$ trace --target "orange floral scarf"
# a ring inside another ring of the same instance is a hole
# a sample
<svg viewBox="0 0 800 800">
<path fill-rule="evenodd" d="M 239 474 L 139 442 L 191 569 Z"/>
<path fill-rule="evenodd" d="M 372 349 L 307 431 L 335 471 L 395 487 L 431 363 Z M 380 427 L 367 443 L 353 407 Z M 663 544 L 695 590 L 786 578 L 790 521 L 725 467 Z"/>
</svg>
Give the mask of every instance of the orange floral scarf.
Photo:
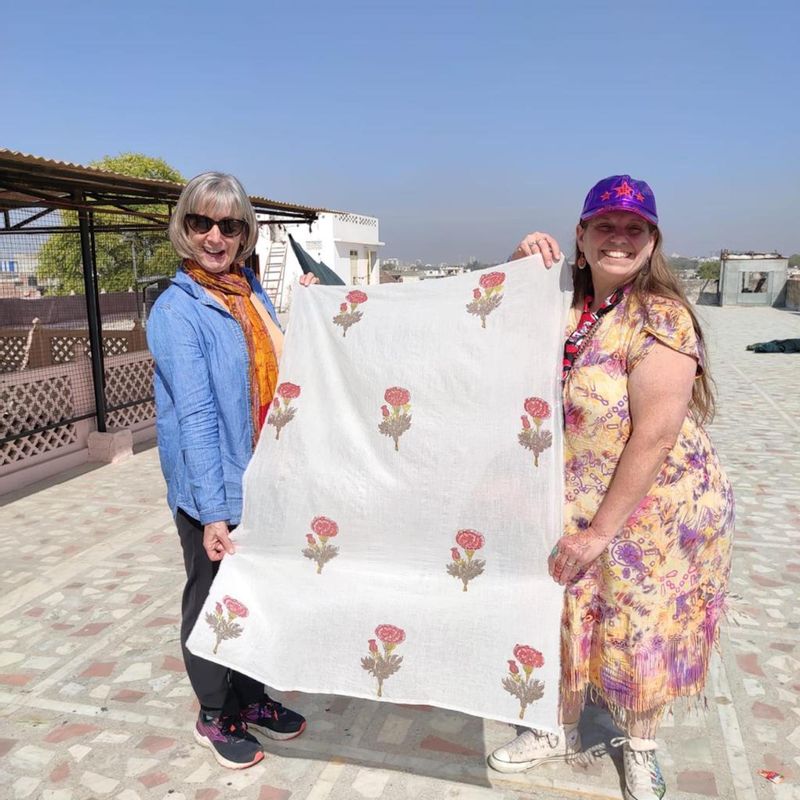
<svg viewBox="0 0 800 800">
<path fill-rule="evenodd" d="M 273 344 L 266 326 L 250 298 L 252 290 L 240 267 L 235 264 L 228 273 L 218 274 L 210 273 L 191 259 L 183 262 L 183 270 L 198 284 L 209 291 L 223 303 L 240 326 L 244 335 L 249 355 L 249 373 L 251 392 L 251 413 L 254 429 L 253 442 L 255 446 L 274 395 L 278 374 L 278 363 Z"/>
</svg>

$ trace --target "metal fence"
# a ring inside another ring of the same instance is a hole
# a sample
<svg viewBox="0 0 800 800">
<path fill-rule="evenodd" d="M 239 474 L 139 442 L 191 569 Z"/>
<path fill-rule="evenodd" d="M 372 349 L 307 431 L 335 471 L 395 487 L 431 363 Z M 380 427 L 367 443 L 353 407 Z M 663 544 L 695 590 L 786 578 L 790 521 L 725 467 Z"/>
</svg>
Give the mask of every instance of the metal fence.
<svg viewBox="0 0 800 800">
<path fill-rule="evenodd" d="M 96 418 L 98 429 L 139 427 L 154 418 L 152 380 L 153 364 L 148 352 L 144 331 L 147 310 L 163 277 L 173 274 L 177 261 L 164 229 L 136 231 L 137 218 L 115 217 L 115 230 L 110 230 L 102 215 L 88 214 L 86 222 L 97 291 L 87 304 L 81 236 L 76 211 L 30 208 L 7 211 L 0 245 L 0 468 L 32 459 L 78 441 L 78 422 Z M 100 372 L 93 364 L 92 329 L 102 343 Z M 14 226 L 36 214 L 42 215 L 24 231 Z M 94 382 L 99 378 L 99 396 Z"/>
</svg>

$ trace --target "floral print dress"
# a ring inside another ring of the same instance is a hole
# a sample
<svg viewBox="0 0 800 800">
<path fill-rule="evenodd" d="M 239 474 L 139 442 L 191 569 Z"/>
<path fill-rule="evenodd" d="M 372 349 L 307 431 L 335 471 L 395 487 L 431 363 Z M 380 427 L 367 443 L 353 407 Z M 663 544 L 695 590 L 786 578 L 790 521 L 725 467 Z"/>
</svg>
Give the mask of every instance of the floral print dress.
<svg viewBox="0 0 800 800">
<path fill-rule="evenodd" d="M 581 692 L 588 687 L 606 703 L 623 729 L 637 721 L 655 727 L 665 707 L 676 697 L 698 694 L 703 688 L 728 584 L 734 515 L 732 490 L 706 432 L 687 414 L 676 442 L 664 462 L 651 489 L 606 551 L 566 592 L 562 628 L 562 692 Z M 698 373 L 703 367 L 703 355 L 688 312 L 679 302 L 654 296 L 643 306 L 627 290 L 624 298 L 598 322 L 591 335 L 584 341 L 564 384 L 565 445 L 565 534 L 576 533 L 590 524 L 608 488 L 631 431 L 627 386 L 628 375 L 658 342 L 698 360 Z M 570 331 L 578 324 L 576 310 Z"/>
</svg>

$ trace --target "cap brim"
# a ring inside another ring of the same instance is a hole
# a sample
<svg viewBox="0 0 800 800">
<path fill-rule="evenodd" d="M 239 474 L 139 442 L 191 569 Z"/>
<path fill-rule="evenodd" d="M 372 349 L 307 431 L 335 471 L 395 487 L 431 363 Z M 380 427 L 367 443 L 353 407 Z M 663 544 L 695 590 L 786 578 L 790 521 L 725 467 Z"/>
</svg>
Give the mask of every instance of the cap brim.
<svg viewBox="0 0 800 800">
<path fill-rule="evenodd" d="M 580 221 L 587 221 L 602 214 L 617 211 L 622 211 L 634 214 L 638 216 L 651 224 L 658 226 L 658 219 L 649 214 L 645 211 L 639 208 L 634 208 L 630 206 L 617 203 L 610 203 L 585 214 L 580 217 Z"/>
</svg>

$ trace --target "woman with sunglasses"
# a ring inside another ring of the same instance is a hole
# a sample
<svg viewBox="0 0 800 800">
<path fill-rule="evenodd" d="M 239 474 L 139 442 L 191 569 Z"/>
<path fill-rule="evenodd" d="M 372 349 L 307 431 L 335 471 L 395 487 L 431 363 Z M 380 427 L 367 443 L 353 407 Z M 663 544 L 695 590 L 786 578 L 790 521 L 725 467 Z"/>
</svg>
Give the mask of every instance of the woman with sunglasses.
<svg viewBox="0 0 800 800">
<path fill-rule="evenodd" d="M 242 185 L 232 176 L 209 171 L 194 178 L 184 187 L 169 224 L 169 237 L 182 262 L 172 282 L 155 303 L 147 323 L 148 344 L 155 360 L 155 392 L 159 454 L 167 489 L 167 500 L 180 536 L 187 578 L 182 599 L 181 641 L 187 674 L 201 706 L 194 733 L 197 742 L 210 749 L 220 765 L 239 770 L 259 762 L 264 756 L 260 743 L 248 730 L 248 725 L 271 739 L 289 739 L 301 734 L 306 725 L 303 717 L 269 698 L 263 685 L 246 676 L 189 653 L 185 644 L 204 604 L 221 559 L 235 550 L 229 534 L 241 518 L 243 473 L 253 451 L 275 391 L 283 339 L 274 308 L 252 271 L 242 263 L 255 249 L 258 233 L 256 216 Z M 317 281 L 311 275 L 301 277 L 303 286 Z"/>
<path fill-rule="evenodd" d="M 563 362 L 565 481 L 564 533 L 548 559 L 551 577 L 566 588 L 561 627 L 561 729 L 556 733 L 528 730 L 490 756 L 489 765 L 502 772 L 520 772 L 544 763 L 574 758 L 581 750 L 578 720 L 588 691 L 604 701 L 623 734 L 611 743 L 623 746 L 626 800 L 661 800 L 667 792 L 656 757 L 656 733 L 665 710 L 677 699 L 702 693 L 728 587 L 735 506 L 731 488 L 704 427 L 714 408 L 701 327 L 664 255 L 654 196 L 648 184 L 620 174 L 600 181 L 588 192 L 576 231 L 573 307 L 566 334 Z M 536 232 L 524 238 L 511 258 L 540 254 L 548 268 L 560 252 L 555 239 Z"/>
</svg>

